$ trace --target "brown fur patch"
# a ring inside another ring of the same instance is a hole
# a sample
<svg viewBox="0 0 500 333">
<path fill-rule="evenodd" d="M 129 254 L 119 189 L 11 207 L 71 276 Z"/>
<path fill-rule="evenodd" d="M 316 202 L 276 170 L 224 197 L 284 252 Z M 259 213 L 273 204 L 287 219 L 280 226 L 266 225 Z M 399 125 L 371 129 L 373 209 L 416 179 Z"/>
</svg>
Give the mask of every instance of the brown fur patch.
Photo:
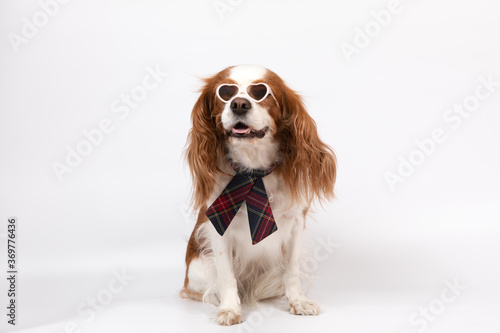
<svg viewBox="0 0 500 333">
<path fill-rule="evenodd" d="M 319 138 L 316 123 L 307 112 L 303 101 L 300 95 L 288 87 L 281 78 L 272 71 L 268 71 L 266 81 L 271 87 L 280 105 L 280 110 L 271 107 L 270 113 L 277 126 L 276 138 L 280 143 L 280 151 L 283 161 L 277 169 L 277 173 L 282 175 L 286 186 L 295 202 L 303 200 L 307 202 L 329 200 L 334 197 L 334 186 L 336 179 L 336 156 L 332 149 Z"/>
<path fill-rule="evenodd" d="M 190 172 L 193 180 L 193 195 L 192 199 L 195 209 L 200 208 L 208 199 L 212 193 L 214 187 L 216 174 L 224 173 L 220 170 L 219 162 L 225 155 L 225 133 L 220 118 L 225 104 L 216 97 L 215 89 L 223 82 L 232 82 L 229 78 L 231 66 L 212 77 L 205 79 L 201 94 L 194 106 L 191 115 L 192 123 L 192 127 L 188 135 L 188 139 L 186 145 L 185 155 L 190 168 Z"/>
<path fill-rule="evenodd" d="M 189 280 L 188 277 L 189 270 L 189 266 L 192 260 L 198 258 L 203 249 L 201 248 L 199 240 L 197 237 L 197 232 L 200 227 L 203 223 L 207 221 L 207 217 L 205 216 L 206 206 L 207 205 L 203 205 L 200 209 L 198 215 L 197 221 L 192 233 L 188 242 L 185 259 L 186 265 L 185 278 L 184 282 L 184 286 L 180 293 L 181 297 L 185 298 L 189 298 L 201 301 L 203 295 L 198 295 L 201 293 L 194 292 L 188 289 Z"/>
</svg>

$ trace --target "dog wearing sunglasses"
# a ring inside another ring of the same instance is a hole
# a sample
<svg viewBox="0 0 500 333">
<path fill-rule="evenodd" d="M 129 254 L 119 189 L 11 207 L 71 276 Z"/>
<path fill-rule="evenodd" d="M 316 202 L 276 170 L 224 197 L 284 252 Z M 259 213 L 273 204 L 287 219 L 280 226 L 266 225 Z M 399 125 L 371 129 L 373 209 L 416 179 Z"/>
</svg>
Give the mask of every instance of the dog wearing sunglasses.
<svg viewBox="0 0 500 333">
<path fill-rule="evenodd" d="M 197 221 L 188 242 L 186 254 L 186 272 L 182 297 L 210 303 L 218 306 L 216 320 L 220 325 L 232 325 L 242 322 L 241 304 L 252 304 L 263 299 L 286 297 L 290 313 L 298 315 L 318 315 L 320 307 L 304 295 L 301 286 L 301 259 L 302 239 L 308 214 L 312 203 L 333 199 L 336 174 L 336 158 L 333 150 L 319 138 L 315 122 L 307 112 L 301 97 L 286 85 L 278 75 L 266 68 L 245 65 L 230 67 L 205 80 L 201 93 L 192 111 L 192 127 L 188 135 L 186 154 L 193 182 L 193 204 L 198 213 Z"/>
</svg>

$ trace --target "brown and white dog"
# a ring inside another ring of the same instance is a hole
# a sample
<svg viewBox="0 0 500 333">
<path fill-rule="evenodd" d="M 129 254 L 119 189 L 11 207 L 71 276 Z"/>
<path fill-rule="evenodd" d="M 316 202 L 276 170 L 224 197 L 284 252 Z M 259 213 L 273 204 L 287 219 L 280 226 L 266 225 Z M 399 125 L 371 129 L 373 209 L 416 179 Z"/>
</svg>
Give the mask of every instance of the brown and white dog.
<svg viewBox="0 0 500 333">
<path fill-rule="evenodd" d="M 331 148 L 319 139 L 315 122 L 306 111 L 301 97 L 287 86 L 279 76 L 266 68 L 245 65 L 230 67 L 205 80 L 201 94 L 192 111 L 192 128 L 189 132 L 186 153 L 193 181 L 193 198 L 194 208 L 199 211 L 197 221 L 188 243 L 186 255 L 186 275 L 181 296 L 218 305 L 216 322 L 223 325 L 239 324 L 243 319 L 241 315 L 241 303 L 252 303 L 258 300 L 286 296 L 291 313 L 301 315 L 317 315 L 320 310 L 318 305 L 304 296 L 301 286 L 300 258 L 305 221 L 312 202 L 333 199 L 336 174 L 336 157 Z M 252 244 L 245 202 L 222 237 L 204 213 L 220 194 L 235 174 L 230 162 L 236 163 L 246 169 L 268 169 L 277 163 L 277 168 L 263 180 L 278 230 L 258 243 Z M 233 85 L 235 91 L 220 91 L 221 84 Z M 250 93 L 249 84 L 257 91 Z"/>
</svg>

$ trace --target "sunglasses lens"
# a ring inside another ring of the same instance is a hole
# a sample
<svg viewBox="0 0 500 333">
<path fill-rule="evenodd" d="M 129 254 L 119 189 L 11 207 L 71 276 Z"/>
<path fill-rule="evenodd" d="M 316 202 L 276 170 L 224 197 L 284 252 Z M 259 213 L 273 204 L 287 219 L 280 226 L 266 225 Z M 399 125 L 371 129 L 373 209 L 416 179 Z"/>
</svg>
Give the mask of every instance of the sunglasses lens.
<svg viewBox="0 0 500 333">
<path fill-rule="evenodd" d="M 227 102 L 238 93 L 238 87 L 233 85 L 221 85 L 218 92 L 221 99 Z"/>
<path fill-rule="evenodd" d="M 248 95 L 252 98 L 257 101 L 260 101 L 266 97 L 267 97 L 268 93 L 268 89 L 266 85 L 262 84 L 255 84 L 257 85 L 252 85 L 248 86 L 247 91 Z"/>
</svg>

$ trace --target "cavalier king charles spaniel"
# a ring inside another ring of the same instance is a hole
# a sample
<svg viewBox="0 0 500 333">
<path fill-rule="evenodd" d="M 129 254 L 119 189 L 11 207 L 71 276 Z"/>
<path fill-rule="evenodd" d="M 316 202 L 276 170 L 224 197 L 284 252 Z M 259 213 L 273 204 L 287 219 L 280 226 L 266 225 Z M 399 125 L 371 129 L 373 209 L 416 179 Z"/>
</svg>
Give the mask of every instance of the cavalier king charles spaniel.
<svg viewBox="0 0 500 333">
<path fill-rule="evenodd" d="M 301 286 L 301 245 L 307 216 L 312 204 L 333 198 L 336 175 L 336 158 L 332 149 L 319 138 L 315 122 L 308 113 L 300 96 L 286 85 L 278 75 L 266 68 L 245 65 L 230 67 L 205 80 L 201 93 L 192 111 L 192 127 L 188 135 L 186 154 L 193 182 L 193 202 L 195 210 L 199 211 L 196 224 L 188 242 L 186 256 L 186 272 L 182 297 L 210 303 L 218 306 L 216 321 L 223 326 L 242 322 L 241 304 L 252 304 L 257 301 L 285 296 L 291 313 L 299 315 L 318 315 L 320 307 L 304 295 Z"/>
</svg>

